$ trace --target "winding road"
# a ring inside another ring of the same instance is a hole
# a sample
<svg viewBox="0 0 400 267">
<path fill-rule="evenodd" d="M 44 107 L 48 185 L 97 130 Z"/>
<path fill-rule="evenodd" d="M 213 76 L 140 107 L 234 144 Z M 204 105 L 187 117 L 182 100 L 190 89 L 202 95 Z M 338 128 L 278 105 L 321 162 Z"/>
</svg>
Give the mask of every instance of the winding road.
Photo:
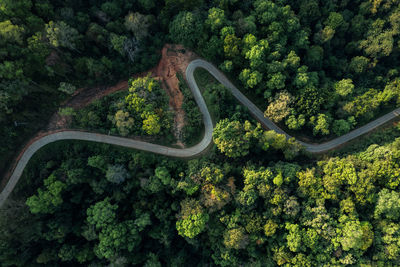
<svg viewBox="0 0 400 267">
<path fill-rule="evenodd" d="M 202 114 L 205 127 L 205 134 L 203 138 L 197 145 L 183 149 L 173 148 L 132 139 L 80 131 L 65 130 L 60 132 L 50 134 L 39 139 L 32 143 L 24 152 L 15 166 L 7 183 L 0 195 L 0 207 L 2 206 L 16 185 L 31 157 L 41 148 L 47 144 L 61 140 L 79 140 L 110 144 L 159 154 L 173 157 L 186 158 L 197 156 L 207 149 L 212 142 L 213 123 L 210 114 L 196 82 L 194 78 L 194 71 L 198 68 L 202 68 L 206 70 L 218 80 L 222 84 L 227 87 L 236 99 L 242 104 L 247 107 L 252 115 L 264 126 L 281 134 L 283 134 L 288 138 L 292 138 L 269 119 L 264 117 L 264 114 L 247 98 L 215 67 L 210 63 L 201 59 L 196 59 L 189 64 L 186 70 L 186 80 L 192 92 L 196 102 Z M 325 143 L 319 144 L 310 144 L 299 141 L 298 142 L 304 146 L 306 151 L 313 153 L 322 153 L 337 147 L 374 129 L 400 115 L 400 108 L 397 109 L 367 124 L 344 135 Z"/>
</svg>

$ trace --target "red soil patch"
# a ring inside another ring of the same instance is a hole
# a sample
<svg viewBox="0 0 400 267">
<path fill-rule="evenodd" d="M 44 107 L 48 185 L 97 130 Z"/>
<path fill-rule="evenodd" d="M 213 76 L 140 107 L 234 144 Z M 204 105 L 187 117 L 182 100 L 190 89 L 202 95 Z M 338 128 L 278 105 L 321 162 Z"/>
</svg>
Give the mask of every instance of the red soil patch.
<svg viewBox="0 0 400 267">
<path fill-rule="evenodd" d="M 161 81 L 162 86 L 169 96 L 170 100 L 168 105 L 173 109 L 175 114 L 174 119 L 174 134 L 177 140 L 177 146 L 184 147 L 182 140 L 182 134 L 185 123 L 185 114 L 182 105 L 184 97 L 179 88 L 179 80 L 176 74 L 179 72 L 184 73 L 188 65 L 193 58 L 195 58 L 195 54 L 189 51 L 185 50 L 183 46 L 166 44 L 162 50 L 162 58 L 153 73 L 153 76 L 157 78 Z"/>
</svg>

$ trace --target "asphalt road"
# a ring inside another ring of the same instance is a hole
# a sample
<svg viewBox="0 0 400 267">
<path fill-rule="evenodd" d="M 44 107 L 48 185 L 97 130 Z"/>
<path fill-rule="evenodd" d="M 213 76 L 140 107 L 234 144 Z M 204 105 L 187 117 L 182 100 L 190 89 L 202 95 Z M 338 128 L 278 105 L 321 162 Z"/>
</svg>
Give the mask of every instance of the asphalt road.
<svg viewBox="0 0 400 267">
<path fill-rule="evenodd" d="M 2 206 L 16 185 L 31 157 L 41 148 L 47 144 L 61 140 L 79 140 L 110 144 L 150 152 L 172 157 L 187 158 L 194 157 L 205 151 L 212 141 L 213 123 L 207 107 L 194 78 L 194 70 L 198 68 L 202 68 L 206 70 L 216 78 L 221 83 L 228 88 L 237 100 L 242 104 L 248 108 L 250 113 L 264 126 L 279 133 L 286 135 L 287 139 L 291 137 L 270 120 L 247 98 L 215 67 L 206 61 L 198 59 L 191 62 L 186 69 L 186 80 L 194 96 L 196 102 L 202 114 L 205 127 L 205 134 L 202 140 L 196 145 L 189 148 L 180 149 L 163 146 L 131 139 L 94 133 L 67 130 L 60 132 L 47 135 L 31 144 L 24 152 L 14 169 L 4 189 L 0 194 L 0 207 Z M 372 130 L 396 117 L 400 114 L 400 108 L 399 108 L 365 125 L 342 136 L 325 143 L 319 144 L 310 144 L 299 141 L 304 147 L 306 151 L 313 153 L 322 153 L 337 147 Z"/>
<path fill-rule="evenodd" d="M 242 104 L 247 107 L 250 113 L 263 125 L 269 129 L 276 131 L 277 133 L 284 134 L 287 138 L 291 138 L 291 136 L 278 127 L 274 122 L 264 116 L 264 113 L 261 111 L 246 97 L 214 66 L 206 61 L 198 59 L 191 62 L 188 68 L 196 69 L 198 67 L 206 69 L 221 83 L 230 90 L 234 97 Z M 400 115 L 400 108 L 398 108 L 393 111 L 388 113 L 381 117 L 344 135 L 327 142 L 319 144 L 311 144 L 300 141 L 297 141 L 304 146 L 306 151 L 313 153 L 322 153 L 333 149 L 372 130 L 382 125 Z M 188 79 L 188 82 L 191 87 L 197 83 L 192 79 Z"/>
</svg>

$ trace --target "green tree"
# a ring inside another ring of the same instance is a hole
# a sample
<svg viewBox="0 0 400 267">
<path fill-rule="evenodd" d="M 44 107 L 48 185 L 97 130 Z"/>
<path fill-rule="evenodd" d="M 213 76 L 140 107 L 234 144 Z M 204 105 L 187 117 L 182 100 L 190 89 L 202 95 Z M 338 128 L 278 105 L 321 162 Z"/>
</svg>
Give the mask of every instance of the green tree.
<svg viewBox="0 0 400 267">
<path fill-rule="evenodd" d="M 363 94 L 359 96 L 355 97 L 353 101 L 349 102 L 343 106 L 343 110 L 347 112 L 350 115 L 354 116 L 355 118 L 362 117 L 366 118 L 367 119 L 372 118 L 375 110 L 380 106 L 381 102 L 379 98 L 379 94 L 377 90 L 372 88 L 371 88 Z"/>
<path fill-rule="evenodd" d="M 219 67 L 222 71 L 231 72 L 233 69 L 233 62 L 229 60 L 227 60 L 223 62 Z"/>
<path fill-rule="evenodd" d="M 88 208 L 86 212 L 87 214 L 87 219 L 88 223 L 96 227 L 96 229 L 106 228 L 109 225 L 113 225 L 111 224 L 115 223 L 116 217 L 116 210 L 118 209 L 118 205 L 116 204 L 111 204 L 110 199 L 108 198 L 103 199 L 105 200 L 100 201 Z"/>
<path fill-rule="evenodd" d="M 164 9 L 170 12 L 175 14 L 181 11 L 194 9 L 195 7 L 199 7 L 203 5 L 205 1 L 201 0 L 166 0 Z"/>
<path fill-rule="evenodd" d="M 22 19 L 28 17 L 30 13 L 31 14 L 30 10 L 32 6 L 32 1 L 28 0 L 22 0 L 17 2 L 15 1 L 9 0 L 5 0 L 0 3 L 0 9 L 3 16 L 10 17 L 14 17 Z"/>
<path fill-rule="evenodd" d="M 149 15 L 145 15 L 141 14 L 138 12 L 130 12 L 125 18 L 125 22 L 124 24 L 127 30 L 131 31 L 137 40 L 141 40 L 145 38 L 149 35 L 149 27 L 151 26 L 153 18 Z"/>
<path fill-rule="evenodd" d="M 308 66 L 309 66 L 312 68 L 317 69 L 321 68 L 324 55 L 324 50 L 322 47 L 318 46 L 312 46 L 307 52 L 306 60 L 305 60 Z"/>
<path fill-rule="evenodd" d="M 106 178 L 109 182 L 117 184 L 123 183 L 126 179 L 130 177 L 130 175 L 124 166 L 120 164 L 116 164 L 118 165 L 109 165 L 107 170 L 106 173 Z"/>
<path fill-rule="evenodd" d="M 69 83 L 63 82 L 62 81 L 59 85 L 58 90 L 67 94 L 71 95 L 76 91 L 76 87 L 73 85 Z"/>
<path fill-rule="evenodd" d="M 143 131 L 150 135 L 155 135 L 159 133 L 161 129 L 160 120 L 159 116 L 157 114 L 147 113 L 143 113 L 142 115 L 143 121 L 143 125 L 142 127 Z"/>
<path fill-rule="evenodd" d="M 245 55 L 246 59 L 249 59 L 250 65 L 250 66 L 252 69 L 256 69 L 260 67 L 265 61 L 265 53 L 268 51 L 266 51 L 268 48 L 268 42 L 260 42 L 260 44 L 253 45 L 246 53 Z"/>
<path fill-rule="evenodd" d="M 167 168 L 165 167 L 157 167 L 155 170 L 155 176 L 159 179 L 160 179 L 163 184 L 165 185 L 169 185 L 171 182 L 171 176 Z"/>
<path fill-rule="evenodd" d="M 222 154 L 223 153 L 229 157 L 240 157 L 248 154 L 250 145 L 249 141 L 250 139 L 248 135 L 246 135 L 246 131 L 243 126 L 239 121 L 232 121 L 225 119 L 218 122 L 213 132 L 213 139 L 215 143 Z"/>
<path fill-rule="evenodd" d="M 376 19 L 369 28 L 368 34 L 366 39 L 361 41 L 359 47 L 364 50 L 367 55 L 375 59 L 377 59 L 385 56 L 389 56 L 392 52 L 394 44 L 393 32 L 385 30 L 385 21 L 381 19 Z"/>
<path fill-rule="evenodd" d="M 379 226 L 380 233 L 382 242 L 382 246 L 379 250 L 378 257 L 382 260 L 384 260 L 382 262 L 389 260 L 397 260 L 400 255 L 400 248 L 398 244 L 400 240 L 400 225 L 396 223 L 382 221 L 382 222 Z"/>
<path fill-rule="evenodd" d="M 155 7 L 156 5 L 156 1 L 154 0 L 139 0 L 140 5 L 146 10 L 148 11 Z"/>
<path fill-rule="evenodd" d="M 253 88 L 259 84 L 262 80 L 262 75 L 259 71 L 255 71 L 251 72 L 251 70 L 247 69 L 243 69 L 239 76 L 239 78 L 244 84 L 247 88 Z"/>
<path fill-rule="evenodd" d="M 134 125 L 134 119 L 131 117 L 130 116 L 129 112 L 121 110 L 118 110 L 115 114 L 114 118 L 113 119 L 116 126 L 119 132 L 122 136 L 124 136 L 128 135 L 131 131 Z"/>
<path fill-rule="evenodd" d="M 270 219 L 269 219 L 265 225 L 264 226 L 264 232 L 267 237 L 272 237 L 276 232 L 279 227 L 277 223 Z"/>
<path fill-rule="evenodd" d="M 256 24 L 256 20 L 255 16 L 251 15 L 247 17 L 240 17 L 236 20 L 235 24 L 238 34 L 242 36 L 248 33 L 252 33 L 253 34 L 256 32 L 257 28 Z"/>
<path fill-rule="evenodd" d="M 300 65 L 300 57 L 298 56 L 297 55 L 295 51 L 291 50 L 290 52 L 284 60 L 283 63 L 285 68 L 290 68 L 294 70 L 298 68 Z"/>
<path fill-rule="evenodd" d="M 342 229 L 338 230 L 339 234 L 339 241 L 344 251 L 348 251 L 351 249 L 357 250 L 361 250 L 365 251 L 370 247 L 373 241 L 373 237 L 372 226 L 367 222 L 361 222 L 357 220 L 353 220 L 349 219 L 345 216 L 339 220 L 345 220 L 341 225 Z"/>
<path fill-rule="evenodd" d="M 14 25 L 10 20 L 6 20 L 1 22 L 0 23 L 0 36 L 2 37 L 0 41 L 0 44 L 4 45 L 7 42 L 14 42 L 19 44 L 22 45 L 23 41 L 24 28 L 20 26 L 16 25 Z"/>
<path fill-rule="evenodd" d="M 102 123 L 100 117 L 93 111 L 85 112 L 79 111 L 77 116 L 74 117 L 77 118 L 78 118 L 78 122 L 81 127 L 93 128 L 97 128 L 102 125 Z"/>
<path fill-rule="evenodd" d="M 153 253 L 151 253 L 149 254 L 149 258 L 146 262 L 144 266 L 145 267 L 160 267 L 162 266 L 159 260 L 157 255 Z"/>
<path fill-rule="evenodd" d="M 243 44 L 243 52 L 247 52 L 246 53 L 254 46 L 257 45 L 257 40 L 256 36 L 250 33 L 247 33 L 243 38 L 242 40 Z"/>
<path fill-rule="evenodd" d="M 181 209 L 178 220 L 176 223 L 176 229 L 178 230 L 178 234 L 184 237 L 193 238 L 199 234 L 204 230 L 207 223 L 209 219 L 209 215 L 204 211 L 199 202 L 194 199 L 186 199 L 181 202 Z"/>
<path fill-rule="evenodd" d="M 286 235 L 287 242 L 288 248 L 289 246 L 290 251 L 294 252 L 298 252 L 301 248 L 302 244 L 302 236 L 301 231 L 299 225 L 295 224 L 287 223 L 285 227 L 289 232 L 287 236 Z"/>
<path fill-rule="evenodd" d="M 329 26 L 325 26 L 319 33 L 318 38 L 321 43 L 323 43 L 327 42 L 331 40 L 335 34 L 336 31 L 331 27 Z"/>
<path fill-rule="evenodd" d="M 334 87 L 337 94 L 344 97 L 353 93 L 354 88 L 353 81 L 350 79 L 343 79 L 340 81 L 335 83 Z"/>
<path fill-rule="evenodd" d="M 76 44 L 78 40 L 79 36 L 79 34 L 77 30 L 66 23 L 62 21 L 57 22 L 49 21 L 49 22 L 46 26 L 47 39 L 48 38 L 50 44 L 55 47 L 63 47 L 68 48 L 74 50 L 76 50 Z"/>
<path fill-rule="evenodd" d="M 279 72 L 271 75 L 270 79 L 268 80 L 266 85 L 269 90 L 269 92 L 277 89 L 281 89 L 285 88 L 285 84 L 286 76 L 283 74 Z M 279 92 L 282 93 L 284 92 Z"/>
<path fill-rule="evenodd" d="M 342 14 L 335 12 L 331 12 L 329 15 L 329 16 L 325 22 L 324 23 L 325 25 L 330 27 L 335 30 L 336 30 L 342 27 L 346 27 L 347 26 Z"/>
<path fill-rule="evenodd" d="M 305 123 L 305 116 L 302 114 L 301 114 L 297 117 L 297 119 L 295 115 L 291 115 L 287 118 L 286 123 L 286 124 L 289 129 L 298 130 L 302 128 L 302 127 Z"/>
<path fill-rule="evenodd" d="M 100 25 L 96 23 L 90 23 L 90 24 L 86 32 L 86 37 L 92 41 L 93 41 L 98 45 L 102 46 L 106 45 L 108 37 L 109 37 L 109 33 L 105 28 Z"/>
<path fill-rule="evenodd" d="M 311 21 L 312 22 L 318 19 L 321 15 L 321 6 L 320 6 L 318 1 L 316 0 L 301 0 L 300 2 L 300 6 L 299 15 L 302 20 L 307 22 L 307 25 L 311 25 Z"/>
<path fill-rule="evenodd" d="M 4 81 L 0 82 L 0 121 L 4 120 L 7 114 L 12 114 L 13 108 L 17 106 L 23 98 L 24 96 L 28 94 L 27 85 L 26 81 L 18 80 L 14 80 L 12 81 Z"/>
<path fill-rule="evenodd" d="M 201 190 L 202 194 L 202 203 L 204 203 L 204 206 L 208 208 L 211 212 L 216 210 L 220 210 L 227 204 L 228 204 L 231 199 L 229 192 L 224 188 L 219 186 L 216 186 L 212 184 L 207 184 L 203 186 Z"/>
<path fill-rule="evenodd" d="M 60 108 L 58 112 L 58 114 L 60 114 L 62 116 L 74 116 L 76 115 L 76 111 L 71 107 L 68 107 L 64 108 Z"/>
<path fill-rule="evenodd" d="M 180 43 L 188 47 L 194 47 L 199 42 L 201 38 L 201 34 L 203 30 L 202 27 L 202 22 L 198 16 L 191 12 L 184 11 L 179 13 L 173 20 L 169 25 L 169 35 L 172 40 L 176 43 Z"/>
<path fill-rule="evenodd" d="M 310 123 L 314 126 L 313 130 L 313 134 L 315 135 L 319 134 L 319 133 L 323 135 L 327 135 L 331 132 L 329 130 L 329 126 L 331 119 L 331 118 L 325 114 L 318 114 L 318 116 L 312 116 L 310 119 Z"/>
<path fill-rule="evenodd" d="M 51 174 L 48 178 L 44 180 L 45 190 L 42 190 L 40 187 L 37 191 L 37 195 L 32 196 L 27 199 L 26 203 L 32 213 L 54 213 L 57 207 L 59 207 L 63 202 L 62 193 L 67 188 L 66 184 L 58 180 L 55 174 Z"/>
<path fill-rule="evenodd" d="M 338 136 L 340 136 L 349 132 L 351 128 L 351 124 L 347 121 L 342 119 L 338 120 L 335 120 L 332 125 L 332 131 Z"/>
<path fill-rule="evenodd" d="M 101 5 L 101 10 L 103 11 L 112 18 L 116 18 L 121 14 L 121 10 L 117 3 L 115 2 L 106 2 Z"/>
<path fill-rule="evenodd" d="M 105 172 L 106 170 L 107 162 L 106 158 L 102 155 L 95 155 L 97 156 L 92 156 L 88 158 L 87 163 L 88 166 L 95 168 L 97 168 Z"/>
<path fill-rule="evenodd" d="M 264 116 L 269 118 L 274 121 L 277 122 L 281 121 L 289 115 L 293 109 L 290 105 L 294 102 L 294 98 L 288 91 L 284 91 L 279 93 L 275 96 L 274 101 L 269 104 L 265 112 L 264 111 Z"/>
<path fill-rule="evenodd" d="M 397 220 L 400 216 L 400 193 L 383 188 L 378 194 L 378 201 L 377 201 L 374 213 L 374 217 L 377 219 L 382 218 L 383 216 L 391 220 Z"/>
<path fill-rule="evenodd" d="M 124 50 L 124 46 L 127 40 L 127 37 L 123 35 L 118 35 L 114 33 L 111 33 L 110 37 L 111 47 L 121 55 L 123 55 L 125 54 Z"/>
<path fill-rule="evenodd" d="M 0 77 L 1 79 L 14 80 L 23 80 L 24 78 L 24 72 L 22 66 L 22 62 L 18 61 L 3 61 L 0 65 Z"/>
<path fill-rule="evenodd" d="M 263 149 L 266 150 L 271 146 L 275 149 L 280 150 L 285 148 L 287 144 L 286 136 L 283 134 L 279 134 L 272 130 L 268 131 L 264 131 L 259 140 Z"/>
<path fill-rule="evenodd" d="M 363 234 L 360 223 L 359 221 L 349 221 L 344 224 L 341 237 L 340 240 L 343 250 L 347 251 L 351 249 L 356 249 L 361 247 L 362 245 L 362 240 Z"/>
<path fill-rule="evenodd" d="M 241 40 L 238 38 L 233 34 L 228 34 L 224 39 L 224 50 L 226 57 L 230 58 L 234 58 L 238 56 L 240 53 L 240 46 Z"/>
<path fill-rule="evenodd" d="M 212 32 L 216 33 L 227 23 L 225 15 L 224 10 L 214 7 L 208 10 L 208 17 L 204 23 L 210 27 Z"/>
<path fill-rule="evenodd" d="M 131 81 L 131 85 L 129 88 L 129 94 L 125 98 L 125 102 L 128 106 L 129 110 L 137 113 L 142 120 L 142 129 L 146 134 L 153 135 L 159 134 L 162 129 L 168 129 L 170 124 L 169 123 L 168 113 L 166 112 L 167 106 L 167 97 L 165 91 L 161 89 L 159 82 L 152 78 L 148 74 L 148 76 Z"/>
<path fill-rule="evenodd" d="M 101 258 L 111 259 L 120 253 L 124 250 L 127 250 L 128 252 L 132 252 L 134 248 L 138 245 L 140 241 L 140 237 L 136 228 L 133 221 L 129 220 L 121 223 L 111 224 L 106 226 L 99 234 L 99 244 L 95 249 L 95 253 Z"/>
<path fill-rule="evenodd" d="M 349 65 L 349 69 L 354 72 L 357 73 L 362 73 L 366 71 L 369 63 L 369 59 L 365 57 L 361 56 L 357 56 L 352 58 L 350 63 Z"/>
<path fill-rule="evenodd" d="M 246 247 L 249 242 L 248 236 L 245 234 L 245 230 L 241 227 L 237 228 L 236 228 L 226 231 L 224 234 L 224 245 L 228 248 L 235 249 L 237 250 L 246 248 Z"/>
</svg>

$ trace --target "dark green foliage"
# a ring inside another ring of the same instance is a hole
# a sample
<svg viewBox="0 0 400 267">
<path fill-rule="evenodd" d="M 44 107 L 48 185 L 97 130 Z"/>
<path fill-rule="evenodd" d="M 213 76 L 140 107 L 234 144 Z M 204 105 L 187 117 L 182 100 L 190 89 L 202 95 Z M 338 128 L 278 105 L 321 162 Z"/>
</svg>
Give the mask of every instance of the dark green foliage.
<svg viewBox="0 0 400 267">
<path fill-rule="evenodd" d="M 126 43 L 133 38 L 128 30 L 124 28 L 123 19 L 130 12 L 143 12 L 154 7 L 151 1 L 141 1 L 144 10 L 136 4 L 119 1 L 101 1 L 94 3 L 69 2 L 41 0 L 36 1 L 26 0 L 16 2 L 7 0 L 0 3 L 0 128 L 8 129 L 0 132 L 1 147 L 0 154 L 1 162 L 8 162 L 12 155 L 23 142 L 46 124 L 51 114 L 58 109 L 57 105 L 66 97 L 57 89 L 62 82 L 77 87 L 82 87 L 115 82 L 121 79 L 127 79 L 132 73 L 146 70 L 158 62 L 158 55 L 154 52 L 162 47 L 165 34 L 153 34 L 153 29 L 157 28 L 154 17 L 159 11 L 154 10 L 154 14 L 148 16 L 145 25 L 141 25 L 140 42 L 134 42 L 130 48 Z M 98 126 L 98 119 L 91 113 L 86 119 L 93 128 Z M 17 128 L 14 122 L 30 122 Z M 0 172 L 4 172 L 5 166 L 1 163 Z M 146 30 L 151 34 L 141 34 Z"/>
<path fill-rule="evenodd" d="M 188 87 L 182 76 L 178 76 L 180 89 L 184 97 L 182 105 L 182 109 L 184 110 L 185 114 L 186 123 L 183 130 L 183 139 L 187 144 L 191 144 L 194 140 L 197 141 L 199 137 L 201 137 L 203 133 L 202 129 L 204 128 L 202 115 L 194 99 L 191 91 Z"/>
<path fill-rule="evenodd" d="M 65 142 L 45 149 L 34 166 L 29 167 L 25 179 L 7 205 L 1 209 L 0 256 L 3 264 L 22 266 L 38 263 L 55 264 L 63 262 L 72 265 L 107 264 L 120 262 L 141 265 L 157 262 L 153 254 L 158 255 L 157 261 L 163 266 L 178 262 L 184 265 L 195 257 L 201 264 L 214 264 L 224 266 L 229 262 L 242 265 L 252 264 L 256 261 L 265 262 L 269 256 L 272 264 L 307 262 L 307 266 L 354 264 L 365 262 L 395 265 L 399 262 L 398 243 L 400 232 L 398 223 L 400 198 L 397 191 L 399 186 L 397 165 L 400 158 L 398 139 L 384 146 L 373 145 L 361 152 L 346 156 L 329 158 L 304 165 L 279 161 L 282 155 L 272 149 L 285 149 L 284 142 L 275 134 L 262 131 L 245 123 L 244 127 L 270 147 L 267 157 L 264 151 L 255 148 L 246 156 L 236 159 L 213 154 L 192 161 L 180 161 L 105 145 Z M 25 199 L 27 190 L 39 175 L 45 178 L 36 193 L 30 194 L 27 202 L 30 212 L 19 199 Z M 113 168 L 127 176 L 117 184 L 107 181 Z M 195 249 L 201 241 L 203 249 Z"/>
<path fill-rule="evenodd" d="M 118 134 L 123 136 L 132 135 L 154 135 L 165 138 L 165 142 L 171 142 L 174 138 L 171 131 L 172 123 L 172 115 L 168 108 L 168 99 L 166 93 L 161 87 L 159 82 L 147 76 L 143 78 L 133 79 L 129 81 L 129 92 L 124 91 L 115 93 L 95 101 L 86 107 L 79 110 L 73 114 L 73 120 L 71 124 L 72 128 L 79 128 L 95 130 L 103 133 L 114 134 Z"/>
<path fill-rule="evenodd" d="M 106 176 L 107 180 L 111 182 L 112 183 L 119 184 L 123 182 L 128 178 L 130 177 L 130 176 L 127 171 L 123 165 L 112 165 L 107 168 Z"/>
<path fill-rule="evenodd" d="M 194 48 L 200 40 L 202 31 L 202 23 L 199 16 L 191 12 L 180 12 L 169 25 L 169 32 L 171 40 L 175 43 L 182 44 L 190 48 Z"/>
<path fill-rule="evenodd" d="M 193 48 L 202 56 L 214 62 L 241 82 L 244 92 L 258 99 L 264 98 L 268 101 L 259 101 L 259 107 L 265 110 L 270 106 L 268 102 L 284 90 L 290 92 L 295 99 L 294 115 L 301 116 L 307 133 L 315 132 L 312 118 L 320 114 L 329 114 L 335 122 L 354 116 L 353 126 L 363 124 L 377 115 L 382 107 L 375 103 L 374 99 L 367 98 L 361 102 L 363 107 L 372 106 L 372 111 L 363 113 L 355 110 L 348 112 L 347 116 L 343 116 L 343 110 L 337 112 L 337 107 L 343 104 L 343 98 L 350 102 L 362 97 L 367 88 L 374 88 L 377 94 L 383 92 L 386 85 L 393 81 L 394 76 L 383 79 L 388 69 L 396 69 L 398 65 L 399 19 L 398 4 L 385 4 L 380 13 L 369 3 L 360 1 L 356 3 L 347 1 L 336 5 L 331 2 L 323 3 L 316 1 L 259 1 L 239 4 L 235 1 L 215 1 L 203 11 L 180 11 L 168 27 L 171 39 Z M 349 127 L 338 130 L 337 124 L 327 125 L 327 135 L 345 133 Z M 303 127 L 294 125 L 292 116 L 290 129 L 297 130 Z M 375 1 L 373 5 L 380 6 L 380 1 Z M 392 102 L 388 104 L 393 108 L 396 104 Z M 345 110 L 352 109 L 347 106 Z"/>
<path fill-rule="evenodd" d="M 246 109 L 237 103 L 228 91 L 203 72 L 197 71 L 195 75 L 216 125 L 214 136 L 215 145 L 204 156 L 191 160 L 178 160 L 106 145 L 81 142 L 58 142 L 45 147 L 32 159 L 12 196 L 0 211 L 0 262 L 2 266 L 277 266 L 400 266 L 400 205 L 399 186 L 400 142 L 398 129 L 394 128 L 371 136 L 349 148 L 345 155 L 323 156 L 317 160 L 304 155 L 298 143 L 272 131 L 266 131 L 256 124 Z M 113 82 L 154 66 L 159 58 L 158 51 L 166 40 L 183 44 L 218 66 L 274 120 L 309 135 L 341 135 L 400 103 L 399 58 L 400 15 L 398 1 L 380 0 L 369 1 L 267 0 L 240 1 L 236 0 L 171 0 L 97 1 L 1 0 L 0 8 L 0 169 L 6 166 L 11 153 L 31 135 L 46 123 L 46 118 L 74 88 Z M 74 116 L 76 126 L 105 133 L 127 135 L 156 135 L 155 141 L 171 143 L 173 138 L 166 135 L 171 126 L 166 97 L 158 83 L 148 77 L 134 82 L 129 93 L 119 93 L 104 98 L 79 111 L 63 109 L 63 114 Z M 202 117 L 188 89 L 181 78 L 186 120 L 183 136 L 186 143 L 194 142 L 202 136 Z M 15 126 L 14 122 L 30 122 L 24 126 Z"/>
</svg>

